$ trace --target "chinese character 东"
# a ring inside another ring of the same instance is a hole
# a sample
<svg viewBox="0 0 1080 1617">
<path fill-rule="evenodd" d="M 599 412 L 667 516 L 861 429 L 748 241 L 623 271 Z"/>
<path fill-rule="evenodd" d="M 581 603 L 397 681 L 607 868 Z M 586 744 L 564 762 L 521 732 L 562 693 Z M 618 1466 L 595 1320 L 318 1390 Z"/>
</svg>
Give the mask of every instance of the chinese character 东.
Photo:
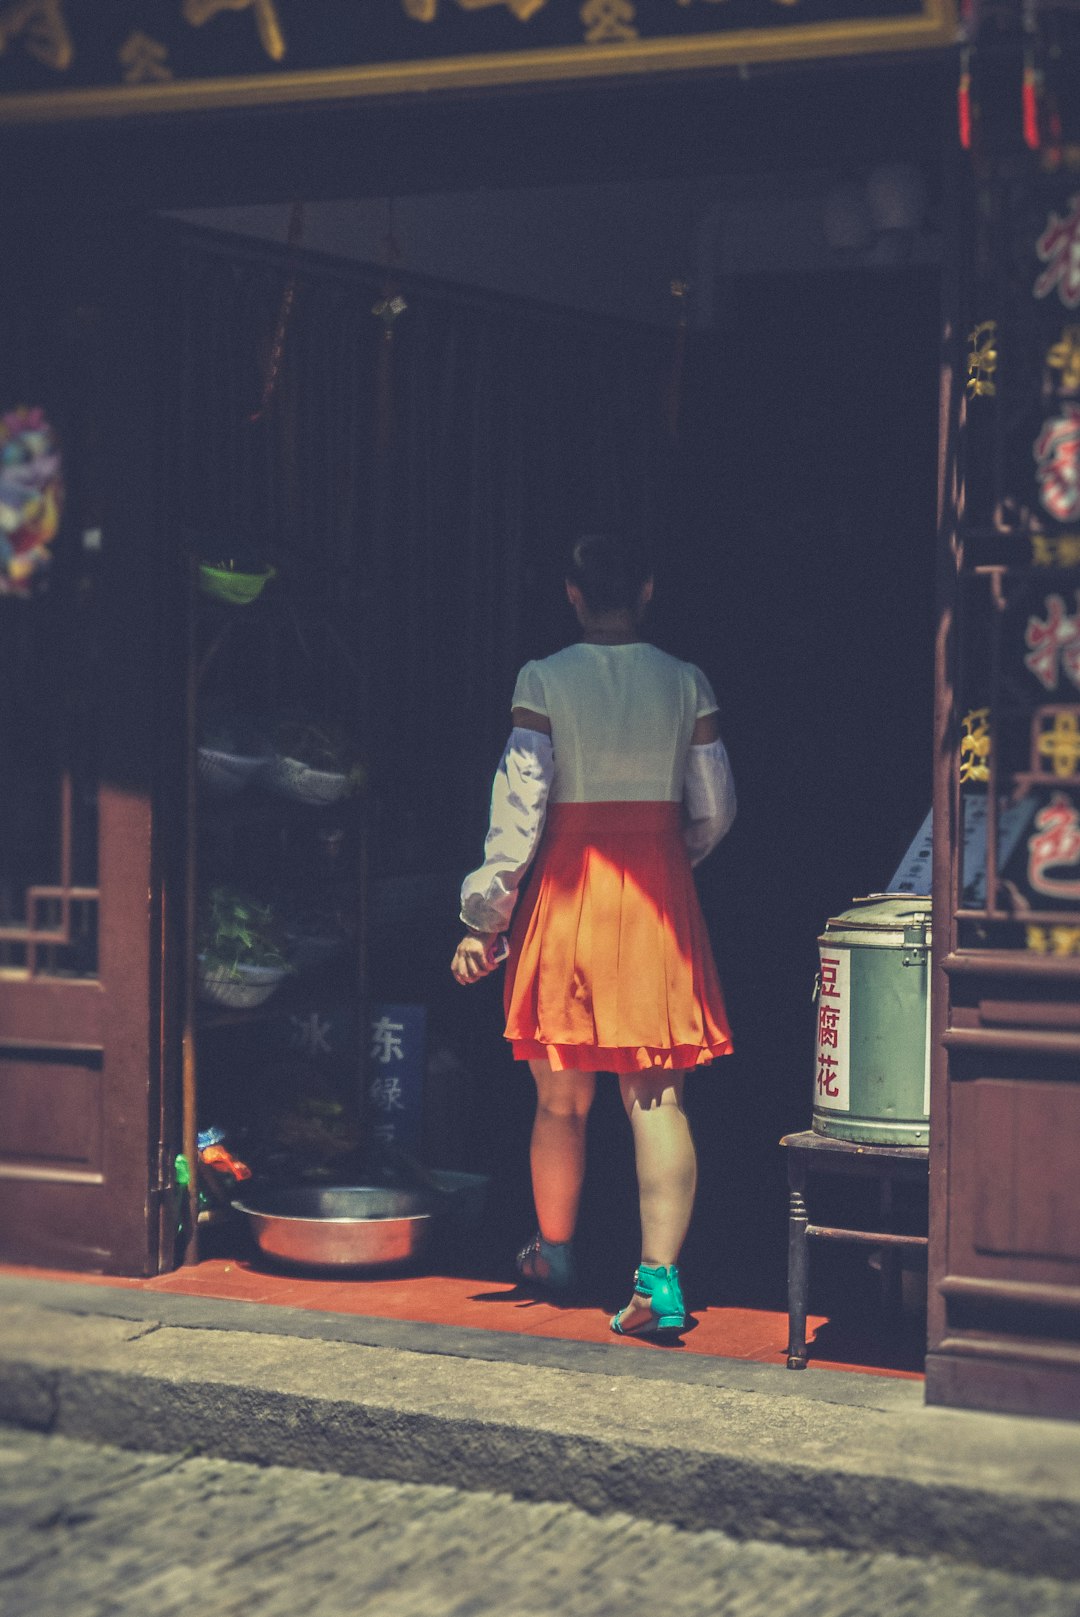
<svg viewBox="0 0 1080 1617">
<path fill-rule="evenodd" d="M 74 45 L 64 17 L 63 0 L 11 0 L 8 4 L 0 6 L 0 55 L 13 40 L 20 38 L 27 53 L 45 65 L 60 72 L 67 71 L 74 59 Z"/>
<path fill-rule="evenodd" d="M 1038 466 L 1037 475 L 1041 487 L 1040 498 L 1043 505 L 1057 521 L 1066 522 L 1080 516 L 1080 405 L 1065 404 L 1062 415 L 1046 421 L 1033 446 L 1033 452 Z"/>
<path fill-rule="evenodd" d="M 833 1098 L 839 1097 L 839 1086 L 837 1081 L 836 1072 L 838 1065 L 836 1058 L 826 1054 L 821 1054 L 818 1059 L 817 1084 L 818 1093 Z"/>
<path fill-rule="evenodd" d="M 372 1042 L 371 1057 L 386 1066 L 392 1059 L 402 1060 L 404 1055 L 401 1038 L 404 1028 L 403 1024 L 394 1022 L 384 1016 L 372 1025 Z"/>
<path fill-rule="evenodd" d="M 254 13 L 258 35 L 265 52 L 272 60 L 281 61 L 286 53 L 286 46 L 275 6 L 274 0 L 183 0 L 183 17 L 191 26 L 201 26 L 222 12 L 250 9 Z"/>
<path fill-rule="evenodd" d="M 1029 618 L 1025 633 L 1025 643 L 1029 649 L 1023 663 L 1049 692 L 1057 688 L 1061 667 L 1072 683 L 1080 688 L 1080 591 L 1076 591 L 1077 613 L 1073 616 L 1067 615 L 1063 598 L 1055 593 L 1046 597 L 1045 604 L 1047 615 L 1045 621 L 1033 615 Z"/>
<path fill-rule="evenodd" d="M 840 1013 L 835 1007 L 822 1006 L 819 1013 L 818 1040 L 820 1046 L 838 1048 Z"/>
<path fill-rule="evenodd" d="M 395 1075 L 386 1075 L 375 1078 L 370 1085 L 368 1093 L 372 1104 L 385 1114 L 396 1110 L 405 1111 L 405 1105 L 402 1096 L 402 1087 L 400 1079 Z"/>
<path fill-rule="evenodd" d="M 1045 297 L 1056 288 L 1062 303 L 1068 310 L 1080 307 L 1080 192 L 1070 198 L 1067 213 L 1060 219 L 1056 213 L 1050 213 L 1045 231 L 1036 244 L 1036 250 L 1041 261 L 1047 266 L 1038 277 L 1033 288 L 1034 295 L 1039 298 Z"/>
<path fill-rule="evenodd" d="M 1042 895 L 1069 901 L 1080 900 L 1080 880 L 1070 880 L 1046 874 L 1053 868 L 1065 866 L 1080 867 L 1080 815 L 1071 800 L 1062 791 L 1054 791 L 1049 802 L 1035 817 L 1035 832 L 1028 840 L 1028 881 L 1033 891 Z"/>
</svg>

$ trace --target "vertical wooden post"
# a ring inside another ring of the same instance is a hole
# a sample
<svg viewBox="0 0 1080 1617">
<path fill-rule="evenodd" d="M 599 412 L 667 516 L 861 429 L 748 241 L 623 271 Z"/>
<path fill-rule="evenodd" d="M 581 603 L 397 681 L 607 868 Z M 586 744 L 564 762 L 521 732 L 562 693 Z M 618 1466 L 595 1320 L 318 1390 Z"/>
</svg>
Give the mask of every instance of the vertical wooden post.
<svg viewBox="0 0 1080 1617">
<path fill-rule="evenodd" d="M 186 641 L 185 778 L 186 800 L 185 827 L 185 969 L 182 1047 L 182 1149 L 190 1170 L 187 1191 L 188 1237 L 183 1257 L 184 1265 L 196 1265 L 199 1255 L 198 1224 L 198 1192 L 196 1012 L 197 848 L 197 712 L 199 679 L 197 617 L 197 556 L 191 555 L 186 572 Z"/>
</svg>

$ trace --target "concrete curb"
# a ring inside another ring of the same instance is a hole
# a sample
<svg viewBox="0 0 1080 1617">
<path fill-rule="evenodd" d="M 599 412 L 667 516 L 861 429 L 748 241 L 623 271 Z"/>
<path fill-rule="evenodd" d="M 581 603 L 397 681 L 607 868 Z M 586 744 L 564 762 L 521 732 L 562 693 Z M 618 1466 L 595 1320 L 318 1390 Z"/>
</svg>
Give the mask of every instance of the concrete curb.
<svg viewBox="0 0 1080 1617">
<path fill-rule="evenodd" d="M 908 1399 L 884 1409 L 701 1383 L 466 1358 L 337 1340 L 188 1327 L 14 1305 L 0 1319 L 0 1422 L 140 1450 L 199 1452 L 213 1457 L 511 1494 L 521 1499 L 567 1502 L 597 1514 L 618 1511 L 691 1529 L 715 1528 L 734 1536 L 854 1550 L 943 1556 L 1009 1571 L 1065 1578 L 1080 1577 L 1080 1429 L 1064 1424 L 928 1409 Z"/>
</svg>

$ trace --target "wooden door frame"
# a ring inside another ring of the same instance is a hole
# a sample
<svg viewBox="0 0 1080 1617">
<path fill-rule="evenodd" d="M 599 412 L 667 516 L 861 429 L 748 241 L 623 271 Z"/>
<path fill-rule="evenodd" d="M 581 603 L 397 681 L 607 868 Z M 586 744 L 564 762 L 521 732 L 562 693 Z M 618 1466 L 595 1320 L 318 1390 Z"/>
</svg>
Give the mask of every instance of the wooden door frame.
<svg viewBox="0 0 1080 1617">
<path fill-rule="evenodd" d="M 154 819 L 159 776 L 161 552 L 153 380 L 153 284 L 135 218 L 115 218 L 74 225 L 57 222 L 25 249 L 27 265 L 39 254 L 56 280 L 52 295 L 68 317 L 97 327 L 92 347 L 101 370 L 95 380 L 102 462 L 101 552 L 93 589 L 97 636 L 108 653 L 100 658 L 98 816 L 98 977 L 85 983 L 14 975 L 0 985 L 0 1017 L 11 1048 L 52 1049 L 78 1057 L 70 1024 L 77 1009 L 85 1061 L 100 1074 L 101 1137 L 86 1168 L 30 1161 L 0 1181 L 5 1211 L 5 1255 L 15 1261 L 133 1275 L 157 1273 L 161 1252 L 157 1204 L 164 1194 L 159 1145 L 163 1083 L 160 847 Z M 78 523 L 85 513 L 73 507 L 67 521 Z"/>
</svg>

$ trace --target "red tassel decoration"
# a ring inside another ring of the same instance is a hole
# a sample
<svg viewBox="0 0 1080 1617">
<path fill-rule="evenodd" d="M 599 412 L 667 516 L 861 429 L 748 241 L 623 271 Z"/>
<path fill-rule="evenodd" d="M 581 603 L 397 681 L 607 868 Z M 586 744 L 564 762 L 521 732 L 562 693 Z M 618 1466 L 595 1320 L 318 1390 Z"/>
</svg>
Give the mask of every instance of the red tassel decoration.
<svg viewBox="0 0 1080 1617">
<path fill-rule="evenodd" d="M 1022 93 L 1023 119 L 1023 134 L 1025 143 L 1031 151 L 1040 150 L 1039 109 L 1039 86 L 1040 76 L 1035 66 L 1033 54 L 1029 47 L 1025 52 Z"/>
<path fill-rule="evenodd" d="M 971 94 L 970 55 L 969 50 L 964 50 L 961 57 L 961 70 L 957 96 L 959 141 L 963 150 L 970 151 L 972 140 L 972 117 Z"/>
</svg>

